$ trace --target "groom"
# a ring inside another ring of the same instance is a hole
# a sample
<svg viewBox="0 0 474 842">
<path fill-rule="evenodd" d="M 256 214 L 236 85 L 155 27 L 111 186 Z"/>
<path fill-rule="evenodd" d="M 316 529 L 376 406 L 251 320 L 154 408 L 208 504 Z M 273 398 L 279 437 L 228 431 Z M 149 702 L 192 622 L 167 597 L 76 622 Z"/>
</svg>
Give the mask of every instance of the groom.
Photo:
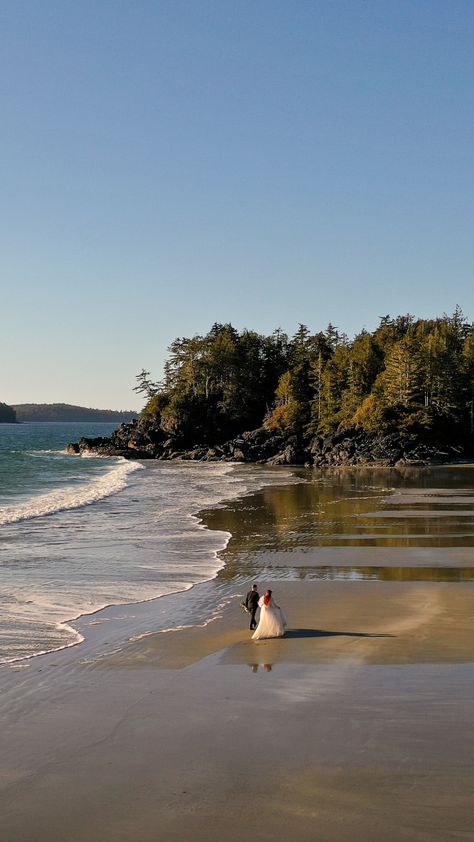
<svg viewBox="0 0 474 842">
<path fill-rule="evenodd" d="M 254 630 L 257 626 L 256 617 L 255 617 L 258 606 L 259 599 L 259 595 L 257 589 L 257 585 L 253 583 L 251 590 L 247 594 L 245 604 L 250 614 L 250 630 Z"/>
</svg>

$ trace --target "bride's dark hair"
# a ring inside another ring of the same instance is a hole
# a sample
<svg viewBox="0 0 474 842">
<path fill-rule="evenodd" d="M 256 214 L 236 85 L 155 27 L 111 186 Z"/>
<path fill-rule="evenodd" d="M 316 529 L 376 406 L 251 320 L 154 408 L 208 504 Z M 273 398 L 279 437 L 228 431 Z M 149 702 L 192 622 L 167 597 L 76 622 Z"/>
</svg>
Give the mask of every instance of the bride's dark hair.
<svg viewBox="0 0 474 842">
<path fill-rule="evenodd" d="M 267 606 L 269 603 L 272 593 L 272 591 L 271 590 L 267 590 L 264 595 L 264 604 Z"/>
</svg>

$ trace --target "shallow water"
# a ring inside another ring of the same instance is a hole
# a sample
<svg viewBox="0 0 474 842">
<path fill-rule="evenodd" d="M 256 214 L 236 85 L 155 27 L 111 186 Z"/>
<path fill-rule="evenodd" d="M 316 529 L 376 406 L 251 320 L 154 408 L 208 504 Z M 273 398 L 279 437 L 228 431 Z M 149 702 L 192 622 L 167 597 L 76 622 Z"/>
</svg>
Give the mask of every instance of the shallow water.
<svg viewBox="0 0 474 842">
<path fill-rule="evenodd" d="M 474 469 L 470 466 L 393 469 L 359 469 L 325 473 L 301 469 L 290 470 L 248 465 L 149 462 L 124 464 L 129 470 L 120 489 L 109 488 L 109 495 L 71 508 L 64 508 L 0 527 L 0 663 L 77 643 L 88 633 L 89 621 L 67 622 L 107 606 L 141 602 L 188 589 L 217 575 L 222 598 L 247 585 L 247 579 L 325 579 L 466 582 L 474 579 Z M 88 487 L 122 469 L 118 460 L 86 460 L 63 456 L 78 474 L 77 489 L 81 495 Z M 168 616 L 163 605 L 165 627 L 205 621 L 214 611 L 197 600 L 179 600 L 179 615 Z M 147 633 L 154 628 L 153 611 L 141 613 L 136 633 Z M 53 493 L 69 495 L 71 482 L 57 482 Z M 92 473 L 81 474 L 82 463 L 99 462 Z M 7 504 L 23 505 L 25 501 L 18 498 Z M 133 627 L 133 610 L 128 612 Z"/>
<path fill-rule="evenodd" d="M 285 487 L 264 489 L 215 511 L 205 512 L 205 521 L 212 528 L 225 528 L 232 533 L 232 538 L 222 556 L 227 565 L 221 576 L 230 576 L 237 571 L 248 576 L 339 579 L 374 579 L 409 581 L 470 581 L 474 575 L 474 466 L 464 465 L 428 468 L 378 469 L 349 469 L 337 472 L 295 471 L 304 482 Z"/>
<path fill-rule="evenodd" d="M 227 530 L 207 530 L 195 514 L 204 506 L 212 506 L 266 484 L 292 480 L 287 471 L 258 468 L 243 471 L 230 464 L 131 462 L 114 458 L 81 458 L 63 453 L 65 443 L 83 434 L 105 434 L 104 425 L 35 425 L 2 428 L 0 432 L 0 453 L 2 464 L 10 469 L 2 474 L 3 503 L 0 507 L 0 663 L 62 648 L 81 641 L 83 637 L 72 620 L 107 606 L 139 602 L 188 589 L 215 576 L 222 564 L 216 553 L 224 548 L 230 536 Z"/>
</svg>

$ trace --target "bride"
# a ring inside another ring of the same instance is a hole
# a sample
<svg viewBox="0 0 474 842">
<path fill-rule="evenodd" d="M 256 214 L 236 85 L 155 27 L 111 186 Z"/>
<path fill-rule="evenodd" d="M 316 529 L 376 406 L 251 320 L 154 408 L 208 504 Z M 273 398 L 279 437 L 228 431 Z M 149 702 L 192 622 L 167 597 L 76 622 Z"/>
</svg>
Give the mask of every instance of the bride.
<svg viewBox="0 0 474 842">
<path fill-rule="evenodd" d="M 264 595 L 259 601 L 260 613 L 259 623 L 251 639 L 257 640 L 264 638 L 271 638 L 284 636 L 287 623 L 286 618 L 283 612 L 273 599 L 271 590 L 267 590 Z"/>
</svg>

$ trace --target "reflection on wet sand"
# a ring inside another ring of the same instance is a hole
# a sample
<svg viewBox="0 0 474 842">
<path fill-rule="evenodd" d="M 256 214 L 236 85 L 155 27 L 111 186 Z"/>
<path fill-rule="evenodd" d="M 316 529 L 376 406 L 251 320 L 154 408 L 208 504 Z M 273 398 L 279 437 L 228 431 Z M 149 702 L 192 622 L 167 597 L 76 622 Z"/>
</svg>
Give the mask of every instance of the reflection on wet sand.
<svg viewBox="0 0 474 842">
<path fill-rule="evenodd" d="M 268 488 L 213 511 L 204 513 L 204 520 L 211 528 L 231 530 L 233 537 L 223 555 L 227 566 L 220 577 L 231 578 L 239 571 L 245 575 L 261 572 L 257 559 L 259 553 L 264 554 L 267 571 L 274 565 L 273 558 L 278 556 L 276 566 L 281 577 L 283 567 L 290 568 L 295 578 L 374 578 L 404 581 L 468 581 L 473 578 L 474 558 L 474 470 L 469 465 L 451 467 L 388 469 L 349 469 L 338 472 L 297 471 L 303 483 Z M 299 560 L 288 558 L 294 551 L 315 553 L 301 565 Z"/>
<path fill-rule="evenodd" d="M 326 566 L 318 567 L 310 570 L 296 567 L 288 568 L 287 574 L 294 578 L 312 580 L 349 580 L 354 581 L 372 579 L 387 581 L 407 581 L 458 582 L 474 580 L 474 568 L 452 567 L 394 567 L 372 566 L 360 567 Z M 274 579 L 272 572 L 268 569 L 264 571 L 264 579 Z"/>
<path fill-rule="evenodd" d="M 264 672 L 268 672 L 272 671 L 273 665 L 270 663 L 261 664 L 255 663 L 249 664 L 249 665 L 253 673 L 257 673 L 260 665 L 261 667 L 262 665 Z"/>
<path fill-rule="evenodd" d="M 365 471 L 326 475 L 303 474 L 310 482 L 269 490 L 205 515 L 206 523 L 235 533 L 225 554 L 226 565 L 216 579 L 143 610 L 146 624 L 125 643 L 103 653 L 114 623 L 96 627 L 96 657 L 85 661 L 73 651 L 40 659 L 3 694 L 3 712 L 10 711 L 2 736 L 0 803 L 3 839 L 90 842 L 101 828 L 101 842 L 228 839 L 252 803 L 259 818 L 260 838 L 329 842 L 437 842 L 472 838 L 473 790 L 472 711 L 474 612 L 472 519 L 442 514 L 471 507 L 474 471 L 457 468 L 420 471 Z M 290 623 L 285 637 L 254 641 L 238 605 L 251 582 L 266 587 L 266 578 L 279 580 L 275 588 Z M 208 621 L 171 630 L 174 604 L 195 599 Z M 403 512 L 417 508 L 437 516 L 403 518 Z M 384 511 L 400 511 L 400 519 L 384 517 Z"/>
</svg>

